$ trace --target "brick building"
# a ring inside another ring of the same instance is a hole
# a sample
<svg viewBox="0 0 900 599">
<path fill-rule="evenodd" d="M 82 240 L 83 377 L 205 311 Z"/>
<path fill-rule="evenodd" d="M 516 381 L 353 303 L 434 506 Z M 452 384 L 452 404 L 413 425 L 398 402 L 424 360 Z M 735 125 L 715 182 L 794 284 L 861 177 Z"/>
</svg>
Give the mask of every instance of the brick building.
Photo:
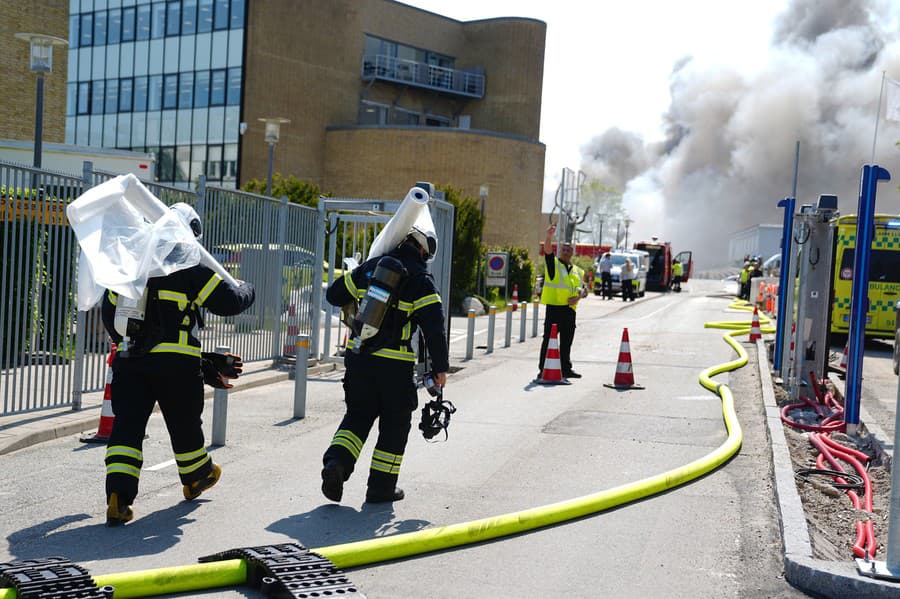
<svg viewBox="0 0 900 599">
<path fill-rule="evenodd" d="M 288 118 L 274 153 L 274 171 L 310 180 L 335 196 L 402 198 L 415 180 L 451 185 L 477 200 L 482 187 L 487 185 L 485 242 L 532 246 L 538 237 L 545 154 L 539 135 L 546 24 L 537 20 L 511 17 L 462 22 L 389 0 L 73 0 L 69 20 L 69 71 L 66 142 L 153 152 L 157 159 L 157 181 L 188 185 L 202 174 L 215 184 L 238 185 L 242 180 L 266 177 L 269 151 L 260 117 Z"/>
</svg>

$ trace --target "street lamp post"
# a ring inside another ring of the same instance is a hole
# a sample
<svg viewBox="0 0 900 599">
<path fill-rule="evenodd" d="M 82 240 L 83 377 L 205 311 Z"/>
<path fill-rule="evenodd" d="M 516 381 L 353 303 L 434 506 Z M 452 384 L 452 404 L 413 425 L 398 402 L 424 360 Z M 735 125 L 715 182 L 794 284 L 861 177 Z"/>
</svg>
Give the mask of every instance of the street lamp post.
<svg viewBox="0 0 900 599">
<path fill-rule="evenodd" d="M 291 122 L 290 120 L 282 117 L 270 117 L 266 118 L 259 118 L 258 121 L 265 123 L 265 140 L 269 145 L 268 168 L 266 195 L 271 195 L 274 155 L 274 149 L 280 138 L 280 126 Z"/>
<path fill-rule="evenodd" d="M 52 55 L 53 47 L 57 45 L 64 46 L 68 45 L 68 40 L 48 35 L 31 33 L 16 33 L 15 37 L 30 44 L 30 71 L 37 74 L 37 84 L 35 114 L 35 133 L 33 167 L 41 168 L 42 156 L 43 100 L 44 90 L 44 74 L 52 72 Z"/>
<path fill-rule="evenodd" d="M 483 183 L 480 187 L 479 192 L 481 203 L 481 211 L 482 229 L 481 229 L 478 259 L 478 273 L 479 279 L 477 287 L 481 290 L 481 295 L 484 296 L 484 278 L 481 266 L 481 259 L 483 251 L 483 233 L 485 221 L 485 203 L 489 193 L 489 186 Z"/>
</svg>

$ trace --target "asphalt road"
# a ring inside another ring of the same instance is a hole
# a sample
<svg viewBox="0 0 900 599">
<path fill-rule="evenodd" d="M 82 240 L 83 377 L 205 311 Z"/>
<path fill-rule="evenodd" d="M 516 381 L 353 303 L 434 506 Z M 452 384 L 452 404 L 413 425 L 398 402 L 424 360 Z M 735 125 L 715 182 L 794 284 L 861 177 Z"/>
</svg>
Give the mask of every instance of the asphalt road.
<svg viewBox="0 0 900 599">
<path fill-rule="evenodd" d="M 726 311 L 733 298 L 722 294 L 719 281 L 692 281 L 682 294 L 651 295 L 631 304 L 589 296 L 580 307 L 573 359 L 583 378 L 568 386 L 535 386 L 540 338 L 531 338 L 530 313 L 526 341 L 504 348 L 501 333 L 490 356 L 477 349 L 473 360 L 464 362 L 466 319 L 454 319 L 451 334 L 454 371 L 445 394 L 457 407 L 447 443 L 426 443 L 413 428 L 400 477 L 408 498 L 392 505 L 364 505 L 365 476 L 373 442 L 369 442 L 338 506 L 319 494 L 321 457 L 343 412 L 340 372 L 309 381 L 306 419 L 291 420 L 293 382 L 281 382 L 230 396 L 227 444 L 212 451 L 224 471 L 221 482 L 196 502 L 183 502 L 162 418 L 153 415 L 144 448 L 145 464 L 134 522 L 115 530 L 104 527 L 103 447 L 83 445 L 69 437 L 0 456 L 0 561 L 64 555 L 98 575 L 194 564 L 199 557 L 232 548 L 296 541 L 313 548 L 480 519 L 582 496 L 663 472 L 704 456 L 726 439 L 719 398 L 698 385 L 699 371 L 733 359 L 734 351 L 721 340 L 722 331 L 702 328 L 705 321 L 746 320 L 746 314 Z M 803 597 L 783 580 L 780 542 L 762 405 L 752 365 L 715 379 L 732 387 L 745 440 L 738 455 L 718 470 L 664 494 L 569 522 L 489 542 L 348 570 L 348 577 L 370 598 L 419 597 Z M 627 326 L 635 379 L 646 390 L 617 391 L 602 386 L 613 381 L 623 331 Z M 190 597 L 259 597 L 257 592 L 242 587 L 194 593 Z"/>
</svg>

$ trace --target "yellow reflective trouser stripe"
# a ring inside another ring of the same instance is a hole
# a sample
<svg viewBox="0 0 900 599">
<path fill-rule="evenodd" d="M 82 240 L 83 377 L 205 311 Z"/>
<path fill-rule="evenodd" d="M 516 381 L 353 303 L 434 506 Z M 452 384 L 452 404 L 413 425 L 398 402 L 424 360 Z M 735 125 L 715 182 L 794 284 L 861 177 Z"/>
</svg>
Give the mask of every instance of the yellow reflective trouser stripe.
<svg viewBox="0 0 900 599">
<path fill-rule="evenodd" d="M 395 454 L 375 449 L 372 456 L 371 469 L 390 474 L 399 474 L 400 467 L 403 459 L 403 455 Z"/>
<path fill-rule="evenodd" d="M 132 476 L 139 479 L 140 477 L 140 468 L 132 465 L 120 463 L 114 463 L 107 465 L 106 470 L 107 475 L 117 473 Z"/>
<path fill-rule="evenodd" d="M 363 444 L 359 437 L 351 431 L 347 429 L 339 429 L 335 434 L 331 443 L 331 445 L 335 445 L 343 447 L 350 452 L 354 459 L 358 459 Z"/>
<path fill-rule="evenodd" d="M 117 294 L 112 291 L 108 291 L 107 295 L 110 302 L 113 306 L 117 306 Z"/>
<path fill-rule="evenodd" d="M 222 280 L 222 279 L 219 275 L 214 273 L 198 294 L 196 301 L 196 305 L 202 305 Z"/>
<path fill-rule="evenodd" d="M 188 304 L 188 300 L 187 295 L 181 292 L 169 290 L 161 290 L 157 291 L 159 299 L 178 302 L 177 303 L 179 310 L 185 310 Z"/>
<path fill-rule="evenodd" d="M 175 459 L 178 461 L 189 461 L 200 457 L 207 454 L 206 448 L 200 448 L 200 449 L 190 452 L 179 454 L 175 453 Z"/>
<path fill-rule="evenodd" d="M 414 310 L 417 310 L 432 304 L 439 303 L 441 302 L 440 296 L 436 294 L 431 294 L 415 300 L 414 305 Z"/>
<path fill-rule="evenodd" d="M 106 453 L 106 458 L 109 458 L 113 456 L 123 456 L 132 458 L 136 460 L 143 460 L 142 452 L 138 449 L 126 446 L 108 446 Z"/>
<path fill-rule="evenodd" d="M 187 474 L 193 472 L 211 460 L 210 456 L 206 454 L 205 458 L 187 466 L 179 466 L 177 471 L 181 474 Z"/>
</svg>

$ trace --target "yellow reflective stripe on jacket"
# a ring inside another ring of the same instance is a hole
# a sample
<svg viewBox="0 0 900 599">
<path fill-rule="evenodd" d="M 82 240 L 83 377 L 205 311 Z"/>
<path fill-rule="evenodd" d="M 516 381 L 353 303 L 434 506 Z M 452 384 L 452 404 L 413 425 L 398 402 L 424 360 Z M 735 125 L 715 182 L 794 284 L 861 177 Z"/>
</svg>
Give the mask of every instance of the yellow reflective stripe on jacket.
<svg viewBox="0 0 900 599">
<path fill-rule="evenodd" d="M 415 354 L 409 349 L 401 348 L 397 349 L 381 348 L 367 355 L 377 356 L 404 361 L 415 362 L 416 358 Z M 347 349 L 352 350 L 359 344 L 358 338 L 354 337 L 349 340 L 347 344 Z"/>
<path fill-rule="evenodd" d="M 107 295 L 108 299 L 113 306 L 117 306 L 117 300 L 118 294 L 110 290 L 108 290 Z"/>
<path fill-rule="evenodd" d="M 352 297 L 359 297 L 358 294 L 359 290 L 356 286 L 351 276 L 349 274 L 344 276 L 344 284 L 346 288 Z"/>
<path fill-rule="evenodd" d="M 441 303 L 441 299 L 438 294 L 434 293 L 422 297 L 414 301 L 413 306 L 413 310 L 418 310 L 430 305 L 437 303 Z"/>
<path fill-rule="evenodd" d="M 202 306 L 205 301 L 223 279 L 218 274 L 214 273 L 200 291 L 194 303 L 199 306 Z"/>
<path fill-rule="evenodd" d="M 189 303 L 187 295 L 185 293 L 171 290 L 166 290 L 160 289 L 158 292 L 158 298 L 161 300 L 173 301 L 177 303 L 179 310 L 185 310 Z"/>
<path fill-rule="evenodd" d="M 200 347 L 195 347 L 187 344 L 171 343 L 160 343 L 150 350 L 150 353 L 177 353 L 194 357 L 201 357 L 201 351 Z"/>
</svg>

